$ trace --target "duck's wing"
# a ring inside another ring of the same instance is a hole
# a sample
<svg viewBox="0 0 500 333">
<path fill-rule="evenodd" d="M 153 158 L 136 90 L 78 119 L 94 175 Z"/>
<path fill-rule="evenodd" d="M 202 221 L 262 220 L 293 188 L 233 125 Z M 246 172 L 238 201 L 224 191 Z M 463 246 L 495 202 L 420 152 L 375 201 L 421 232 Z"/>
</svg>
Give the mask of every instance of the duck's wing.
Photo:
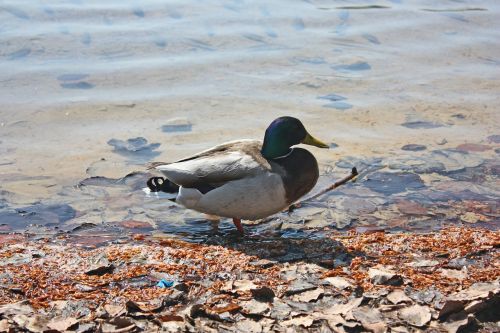
<svg viewBox="0 0 500 333">
<path fill-rule="evenodd" d="M 160 171 L 171 181 L 179 185 L 186 187 L 195 187 L 204 185 L 219 186 L 229 181 L 257 175 L 271 169 L 271 167 L 265 158 L 261 154 L 262 141 L 253 140 L 240 140 L 226 143 L 173 163 L 156 165 L 155 168 Z"/>
</svg>

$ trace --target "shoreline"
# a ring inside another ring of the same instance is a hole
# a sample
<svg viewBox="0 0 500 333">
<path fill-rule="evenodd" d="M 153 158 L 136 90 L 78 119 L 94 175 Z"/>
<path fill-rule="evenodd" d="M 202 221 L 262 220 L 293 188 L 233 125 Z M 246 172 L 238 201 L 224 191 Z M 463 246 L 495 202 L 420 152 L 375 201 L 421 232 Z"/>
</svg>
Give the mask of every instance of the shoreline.
<svg viewBox="0 0 500 333">
<path fill-rule="evenodd" d="M 473 327 L 489 333 L 497 329 L 498 315 L 494 311 L 500 300 L 500 232 L 470 227 L 451 227 L 425 234 L 376 232 L 339 234 L 334 232 L 318 241 L 303 239 L 286 239 L 264 242 L 250 237 L 215 240 L 213 245 L 191 243 L 171 238 L 157 238 L 138 234 L 94 249 L 81 248 L 61 237 L 30 240 L 20 235 L 3 235 L 0 251 L 0 330 L 16 330 L 38 332 L 49 329 L 62 331 L 91 332 L 99 329 L 104 332 L 171 331 L 234 331 L 238 332 L 309 331 L 339 332 L 356 330 L 378 332 L 390 331 L 403 332 L 434 329 L 452 332 Z M 301 248 L 303 256 L 287 256 L 293 248 Z"/>
</svg>

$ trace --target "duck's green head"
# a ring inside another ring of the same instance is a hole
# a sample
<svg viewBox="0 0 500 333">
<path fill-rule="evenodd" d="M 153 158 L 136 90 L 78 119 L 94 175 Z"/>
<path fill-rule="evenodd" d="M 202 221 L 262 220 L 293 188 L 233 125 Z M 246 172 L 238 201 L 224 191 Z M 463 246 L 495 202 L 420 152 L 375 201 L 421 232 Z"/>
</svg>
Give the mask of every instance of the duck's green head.
<svg viewBox="0 0 500 333">
<path fill-rule="evenodd" d="M 264 141 L 262 149 L 262 153 L 265 158 L 271 159 L 286 155 L 290 150 L 291 147 L 301 143 L 311 145 L 322 148 L 328 148 L 328 145 L 313 137 L 308 133 L 301 121 L 293 117 L 285 116 L 276 119 L 270 124 L 265 133 Z"/>
</svg>

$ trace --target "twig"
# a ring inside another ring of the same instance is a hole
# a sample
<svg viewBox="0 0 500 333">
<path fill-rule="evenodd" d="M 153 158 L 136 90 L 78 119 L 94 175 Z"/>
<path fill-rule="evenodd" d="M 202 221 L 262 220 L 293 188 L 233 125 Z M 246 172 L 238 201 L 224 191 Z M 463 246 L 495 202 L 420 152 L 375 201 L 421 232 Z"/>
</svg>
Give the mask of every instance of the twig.
<svg viewBox="0 0 500 333">
<path fill-rule="evenodd" d="M 304 199 L 304 200 L 291 205 L 288 209 L 288 212 L 292 212 L 295 208 L 300 208 L 302 204 L 306 202 L 314 199 L 348 182 L 358 176 L 358 172 L 356 168 L 357 167 L 353 167 L 350 175 L 336 182 L 330 186 L 324 189 L 318 193 L 308 198 Z"/>
</svg>

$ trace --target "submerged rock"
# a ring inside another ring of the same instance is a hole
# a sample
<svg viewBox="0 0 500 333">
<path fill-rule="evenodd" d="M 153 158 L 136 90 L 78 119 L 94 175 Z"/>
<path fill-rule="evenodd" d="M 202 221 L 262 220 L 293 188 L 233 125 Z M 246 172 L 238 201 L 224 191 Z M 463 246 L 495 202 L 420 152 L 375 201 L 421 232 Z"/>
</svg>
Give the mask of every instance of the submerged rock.
<svg viewBox="0 0 500 333">
<path fill-rule="evenodd" d="M 400 125 L 411 129 L 431 129 L 440 127 L 444 127 L 443 126 L 442 124 L 425 121 L 410 121 L 402 124 Z"/>
<path fill-rule="evenodd" d="M 365 182 L 365 186 L 369 188 L 374 191 L 388 195 L 396 194 L 402 192 L 418 190 L 426 187 L 425 186 L 421 178 L 417 174 L 405 173 L 395 173 L 381 172 L 377 172 L 372 174 L 369 179 Z"/>
<path fill-rule="evenodd" d="M 345 64 L 332 66 L 333 69 L 343 72 L 360 71 L 370 70 L 372 68 L 371 67 L 367 62 L 363 61 L 356 61 L 356 62 Z"/>
<path fill-rule="evenodd" d="M 78 82 L 65 82 L 60 84 L 61 87 L 67 89 L 82 89 L 86 90 L 87 89 L 91 89 L 95 87 L 95 85 L 87 82 L 85 81 L 80 81 Z"/>
<path fill-rule="evenodd" d="M 116 139 L 112 139 L 108 141 L 108 145 L 112 146 L 114 148 L 113 151 L 134 161 L 140 163 L 151 160 L 153 158 L 161 154 L 155 150 L 160 146 L 160 143 L 153 143 L 149 144 L 147 140 L 143 137 L 137 137 L 135 138 L 130 138 L 125 141 Z"/>
<path fill-rule="evenodd" d="M 164 125 L 161 128 L 162 131 L 167 133 L 184 132 L 191 132 L 192 130 L 192 123 L 190 122 L 185 118 L 174 118 L 170 120 Z"/>
<path fill-rule="evenodd" d="M 416 144 L 406 144 L 408 145 L 404 145 L 401 149 L 407 151 L 422 151 L 427 149 L 428 148 L 424 145 Z"/>
<path fill-rule="evenodd" d="M 14 210 L 8 210 L 4 212 L 0 212 L 0 218 L 3 224 L 5 224 L 15 229 L 22 229 L 27 227 L 30 225 L 36 225 L 43 226 L 52 224 L 56 226 L 69 220 L 74 218 L 76 215 L 76 210 L 67 204 L 54 205 L 38 204 L 33 204 L 35 205 L 28 206 Z"/>
</svg>

